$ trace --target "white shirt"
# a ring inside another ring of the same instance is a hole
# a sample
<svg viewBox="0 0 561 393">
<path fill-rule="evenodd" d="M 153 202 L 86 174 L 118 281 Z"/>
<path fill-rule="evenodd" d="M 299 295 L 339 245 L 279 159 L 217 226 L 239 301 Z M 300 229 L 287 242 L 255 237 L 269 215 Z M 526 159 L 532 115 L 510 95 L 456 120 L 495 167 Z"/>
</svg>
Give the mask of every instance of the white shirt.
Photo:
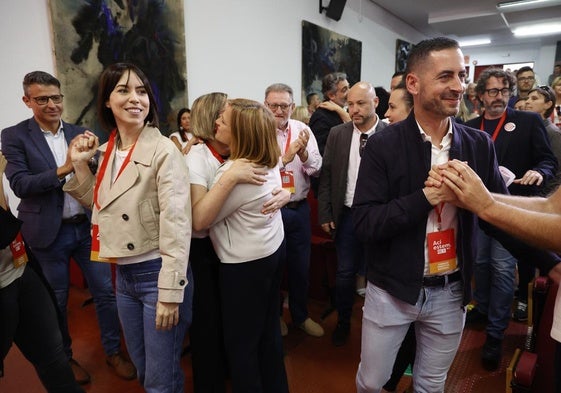
<svg viewBox="0 0 561 393">
<path fill-rule="evenodd" d="M 58 167 L 61 167 L 66 161 L 68 146 L 63 132 L 62 121 L 56 134 L 49 131 L 41 130 L 49 146 Z M 67 193 L 64 193 L 64 201 L 62 217 L 65 218 L 70 218 L 77 214 L 83 214 L 84 210 L 78 201 L 77 201 Z M 69 181 L 72 177 L 74 173 L 71 173 L 66 176 L 66 181 Z"/>
<path fill-rule="evenodd" d="M 452 123 L 449 119 L 449 130 L 442 140 L 440 148 L 431 143 L 431 166 L 436 165 L 443 164 L 449 161 L 449 154 L 452 141 Z M 441 217 L 441 229 L 443 230 L 451 228 L 454 229 L 454 233 L 456 245 L 458 223 L 457 216 L 457 209 L 453 204 L 446 203 L 442 206 Z M 434 208 L 432 209 L 428 217 L 426 230 L 426 234 L 438 231 L 438 216 Z M 425 236 L 424 246 L 425 260 L 425 264 L 424 275 L 429 275 L 429 263 L 427 237 Z M 424 142 L 425 141 L 431 142 L 431 137 L 426 134 L 418 122 L 417 124 Z M 451 272 L 444 272 L 447 274 Z"/>
<path fill-rule="evenodd" d="M 189 180 L 191 185 L 199 185 L 204 187 L 208 190 L 211 188 L 217 171 L 221 164 L 217 158 L 212 153 L 205 143 L 201 143 L 193 146 L 185 157 L 186 162 L 189 169 Z M 192 238 L 204 238 L 209 236 L 209 229 L 192 232 Z"/>
<path fill-rule="evenodd" d="M 554 309 L 552 326 L 551 331 L 551 337 L 558 342 L 561 342 L 561 286 L 560 284 L 557 292 L 556 299 Z"/>
<path fill-rule="evenodd" d="M 349 208 L 352 206 L 361 159 L 360 152 L 360 138 L 363 133 L 353 124 L 353 131 L 348 164 L 347 179 L 347 184 L 344 203 Z M 379 120 L 376 115 L 376 122 L 369 130 L 364 133 L 369 137 L 374 134 L 377 125 Z"/>
<path fill-rule="evenodd" d="M 266 181 L 263 185 L 245 184 L 237 184 L 231 192 L 210 228 L 210 237 L 217 255 L 222 263 L 240 263 L 254 261 L 271 255 L 279 248 L 284 239 L 284 232 L 281 211 L 266 215 L 261 213 L 264 203 L 271 199 L 273 189 L 281 186 L 281 181 L 279 167 L 267 169 Z M 221 175 L 232 166 L 233 161 L 227 161 L 217 172 L 213 187 L 222 187 L 219 183 Z"/>
<path fill-rule="evenodd" d="M 310 187 L 310 183 L 309 176 L 319 177 L 322 162 L 322 158 L 320 154 L 314 134 L 307 125 L 299 121 L 293 119 L 289 119 L 287 128 L 284 130 L 277 129 L 277 139 L 281 152 L 281 156 L 284 155 L 287 149 L 287 143 L 289 131 L 290 131 L 290 139 L 288 145 L 297 139 L 302 130 L 307 129 L 309 134 L 309 138 L 306 149 L 308 153 L 308 159 L 303 164 L 297 154 L 293 159 L 294 160 L 286 165 L 285 170 L 293 172 L 295 187 L 295 193 L 290 196 L 290 201 L 299 201 L 306 198 Z M 282 167 L 282 156 L 278 161 Z"/>
</svg>

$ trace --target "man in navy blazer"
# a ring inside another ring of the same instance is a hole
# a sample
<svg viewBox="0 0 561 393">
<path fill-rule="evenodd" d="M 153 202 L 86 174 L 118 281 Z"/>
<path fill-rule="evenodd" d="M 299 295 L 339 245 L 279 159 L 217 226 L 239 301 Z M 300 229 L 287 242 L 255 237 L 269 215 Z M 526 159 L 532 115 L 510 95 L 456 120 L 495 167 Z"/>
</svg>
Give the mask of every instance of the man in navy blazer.
<svg viewBox="0 0 561 393">
<path fill-rule="evenodd" d="M 549 140 L 541 118 L 536 113 L 519 111 L 509 108 L 507 104 L 515 84 L 514 75 L 500 68 L 488 68 L 480 74 L 475 90 L 485 110 L 481 116 L 466 122 L 466 125 L 484 132 L 493 138 L 498 164 L 514 173 L 515 180 L 508 187 L 510 194 L 526 196 L 540 195 L 544 192 L 546 184 L 554 179 L 557 171 L 557 160 L 550 148 Z M 488 335 L 481 354 L 483 366 L 490 371 L 497 369 L 501 359 L 504 333 L 510 321 L 515 285 L 516 259 L 495 239 L 479 230 L 477 239 L 478 248 L 474 266 L 474 299 L 478 305 L 468 313 L 467 322 L 487 320 L 486 331 Z M 535 269 L 528 261 L 518 260 L 519 284 L 518 302 L 514 315 L 518 321 L 525 321 L 527 317 L 527 292 L 528 282 L 533 278 Z"/>
<path fill-rule="evenodd" d="M 415 322 L 417 349 L 413 374 L 413 390 L 425 392 L 443 392 L 447 373 L 459 346 L 465 318 L 465 306 L 471 299 L 472 264 L 475 253 L 475 229 L 478 224 L 503 242 L 512 253 L 520 257 L 532 256 L 546 272 L 560 263 L 556 255 L 528 247 L 478 219 L 473 213 L 454 206 L 455 194 L 448 187 L 435 187 L 425 184 L 432 166 L 445 163 L 454 158 L 468 163 L 477 173 L 488 188 L 499 193 L 507 192 L 497 164 L 492 142 L 486 134 L 457 123 L 452 118 L 457 114 L 464 90 L 466 73 L 463 55 L 456 41 L 442 37 L 421 41 L 410 53 L 405 78 L 407 89 L 413 96 L 413 110 L 406 120 L 391 125 L 371 137 L 363 151 L 352 210 L 354 226 L 357 235 L 365 244 L 368 283 L 363 311 L 361 358 L 356 380 L 358 393 L 379 392 L 390 376 L 395 357 L 411 322 Z"/>
<path fill-rule="evenodd" d="M 375 112 L 379 101 L 374 88 L 369 82 L 358 82 L 349 90 L 347 98 L 348 108 L 352 121 L 334 127 L 330 130 L 325 149 L 320 178 L 318 200 L 318 218 L 323 230 L 334 238 L 337 252 L 336 291 L 336 306 L 338 314 L 338 322 L 331 339 L 335 346 L 341 346 L 347 341 L 350 331 L 350 323 L 355 294 L 356 274 L 364 270 L 364 255 L 361 244 L 355 235 L 351 219 L 351 209 L 360 161 L 360 156 L 368 138 L 375 133 L 385 128 L 387 124 L 381 121 Z"/>
<path fill-rule="evenodd" d="M 40 71 L 35 71 L 25 75 L 23 83 L 24 92 L 23 101 L 33 112 L 33 117 L 3 130 L 1 134 L 2 151 L 8 161 L 6 173 L 14 192 L 21 200 L 18 209 L 18 218 L 24 222 L 21 229 L 25 241 L 31 249 L 55 295 L 60 313 L 64 348 L 78 383 L 88 383 L 91 377 L 73 358 L 66 314 L 69 285 L 69 262 L 72 257 L 82 270 L 93 298 L 101 333 L 101 338 L 108 364 L 115 369 L 118 375 L 126 379 L 134 379 L 136 372 L 133 365 L 121 355 L 120 327 L 115 300 L 110 265 L 90 261 L 91 242 L 89 213 L 75 199 L 62 191 L 62 187 L 73 171 L 72 163 L 66 151 L 74 138 L 86 129 L 62 121 L 63 97 L 60 91 L 60 82 L 50 74 Z"/>
</svg>

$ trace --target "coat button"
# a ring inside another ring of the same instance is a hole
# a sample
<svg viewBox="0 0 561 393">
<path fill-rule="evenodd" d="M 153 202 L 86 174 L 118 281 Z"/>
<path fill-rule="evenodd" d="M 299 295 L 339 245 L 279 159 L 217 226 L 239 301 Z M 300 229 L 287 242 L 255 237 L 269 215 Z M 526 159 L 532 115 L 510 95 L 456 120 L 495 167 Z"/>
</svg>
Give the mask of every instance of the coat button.
<svg viewBox="0 0 561 393">
<path fill-rule="evenodd" d="M 185 284 L 185 280 L 181 279 L 183 280 L 180 280 L 179 284 L 182 286 L 186 285 Z"/>
<path fill-rule="evenodd" d="M 134 245 L 135 244 L 129 243 L 127 245 L 128 250 L 132 250 L 131 251 L 135 248 Z"/>
<path fill-rule="evenodd" d="M 127 221 L 129 220 L 129 216 L 127 214 L 123 214 L 122 217 L 123 220 Z"/>
</svg>

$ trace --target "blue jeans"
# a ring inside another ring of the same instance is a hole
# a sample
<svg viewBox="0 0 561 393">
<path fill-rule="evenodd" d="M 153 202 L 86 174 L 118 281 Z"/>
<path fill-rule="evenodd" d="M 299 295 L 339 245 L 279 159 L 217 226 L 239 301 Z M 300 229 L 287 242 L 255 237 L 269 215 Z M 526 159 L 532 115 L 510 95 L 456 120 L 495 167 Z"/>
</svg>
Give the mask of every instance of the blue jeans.
<svg viewBox="0 0 561 393">
<path fill-rule="evenodd" d="M 131 358 L 137 370 L 138 379 L 147 393 L 184 393 L 184 376 L 180 362 L 182 347 L 185 335 L 192 318 L 192 290 L 193 286 L 191 270 L 188 268 L 187 277 L 189 283 L 185 289 L 184 299 L 179 308 L 179 323 L 170 330 L 155 330 L 156 306 L 158 298 L 158 277 L 162 263 L 161 257 L 153 260 L 134 264 L 117 266 L 117 303 L 126 343 Z"/>
<path fill-rule="evenodd" d="M 474 267 L 474 278 L 475 282 L 474 299 L 477 303 L 477 310 L 488 316 L 488 323 L 486 329 L 488 335 L 498 339 L 503 339 L 505 330 L 508 326 L 511 315 L 511 309 L 514 296 L 516 259 L 496 240 L 486 235 L 480 228 L 477 235 L 478 247 Z"/>
<path fill-rule="evenodd" d="M 84 276 L 93 299 L 101 335 L 101 341 L 106 355 L 112 355 L 120 351 L 120 328 L 112 280 L 111 267 L 109 263 L 92 262 L 90 258 L 91 246 L 90 223 L 87 221 L 79 224 L 62 224 L 55 240 L 48 248 L 33 248 L 32 251 L 38 261 L 45 276 L 55 295 L 61 315 L 61 331 L 63 339 L 64 349 L 68 357 L 72 357 L 71 340 L 68 328 L 67 313 L 67 308 L 69 285 L 69 263 L 71 257 L 78 264 Z"/>
<path fill-rule="evenodd" d="M 357 393 L 378 393 L 390 377 L 395 359 L 401 344 L 410 326 L 411 322 L 415 322 L 415 333 L 417 342 L 413 373 L 413 388 L 416 393 L 434 393 L 443 392 L 448 371 L 456 354 L 460 341 L 465 319 L 465 312 L 462 306 L 463 298 L 463 286 L 461 280 L 442 287 L 422 287 L 415 305 L 404 302 L 392 296 L 384 290 L 370 283 L 367 284 L 362 327 L 361 358 L 356 379 Z"/>
<path fill-rule="evenodd" d="M 336 286 L 336 305 L 338 313 L 338 319 L 340 323 L 350 324 L 350 320 L 355 297 L 356 278 L 356 274 L 360 273 L 364 274 L 364 265 L 365 265 L 363 244 L 356 237 L 354 230 L 350 208 L 344 207 L 336 229 L 335 242 L 337 257 Z"/>
<path fill-rule="evenodd" d="M 310 208 L 308 203 L 305 199 L 297 208 L 293 209 L 285 207 L 281 209 L 286 243 L 286 266 L 288 278 L 289 300 L 289 309 L 291 314 L 293 325 L 298 326 L 308 318 L 307 303 L 308 297 L 311 244 Z"/>
</svg>

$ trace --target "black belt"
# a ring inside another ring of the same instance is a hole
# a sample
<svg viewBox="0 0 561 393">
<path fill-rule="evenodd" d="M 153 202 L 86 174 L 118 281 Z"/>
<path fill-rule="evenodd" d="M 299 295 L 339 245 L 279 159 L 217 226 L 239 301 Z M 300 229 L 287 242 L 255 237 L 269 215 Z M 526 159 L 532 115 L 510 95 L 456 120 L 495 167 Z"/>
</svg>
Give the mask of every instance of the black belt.
<svg viewBox="0 0 561 393">
<path fill-rule="evenodd" d="M 62 221 L 63 224 L 79 224 L 87 221 L 88 219 L 87 215 L 85 214 L 77 214 L 73 216 L 68 218 L 63 218 Z"/>
<path fill-rule="evenodd" d="M 305 200 L 307 199 L 303 199 L 298 201 L 293 201 L 288 203 L 283 207 L 285 207 L 289 209 L 296 209 L 302 204 L 307 201 Z"/>
<path fill-rule="evenodd" d="M 461 273 L 458 269 L 458 271 L 452 273 L 448 275 L 432 276 L 423 276 L 423 287 L 444 287 L 448 283 L 452 283 L 461 280 Z"/>
</svg>

